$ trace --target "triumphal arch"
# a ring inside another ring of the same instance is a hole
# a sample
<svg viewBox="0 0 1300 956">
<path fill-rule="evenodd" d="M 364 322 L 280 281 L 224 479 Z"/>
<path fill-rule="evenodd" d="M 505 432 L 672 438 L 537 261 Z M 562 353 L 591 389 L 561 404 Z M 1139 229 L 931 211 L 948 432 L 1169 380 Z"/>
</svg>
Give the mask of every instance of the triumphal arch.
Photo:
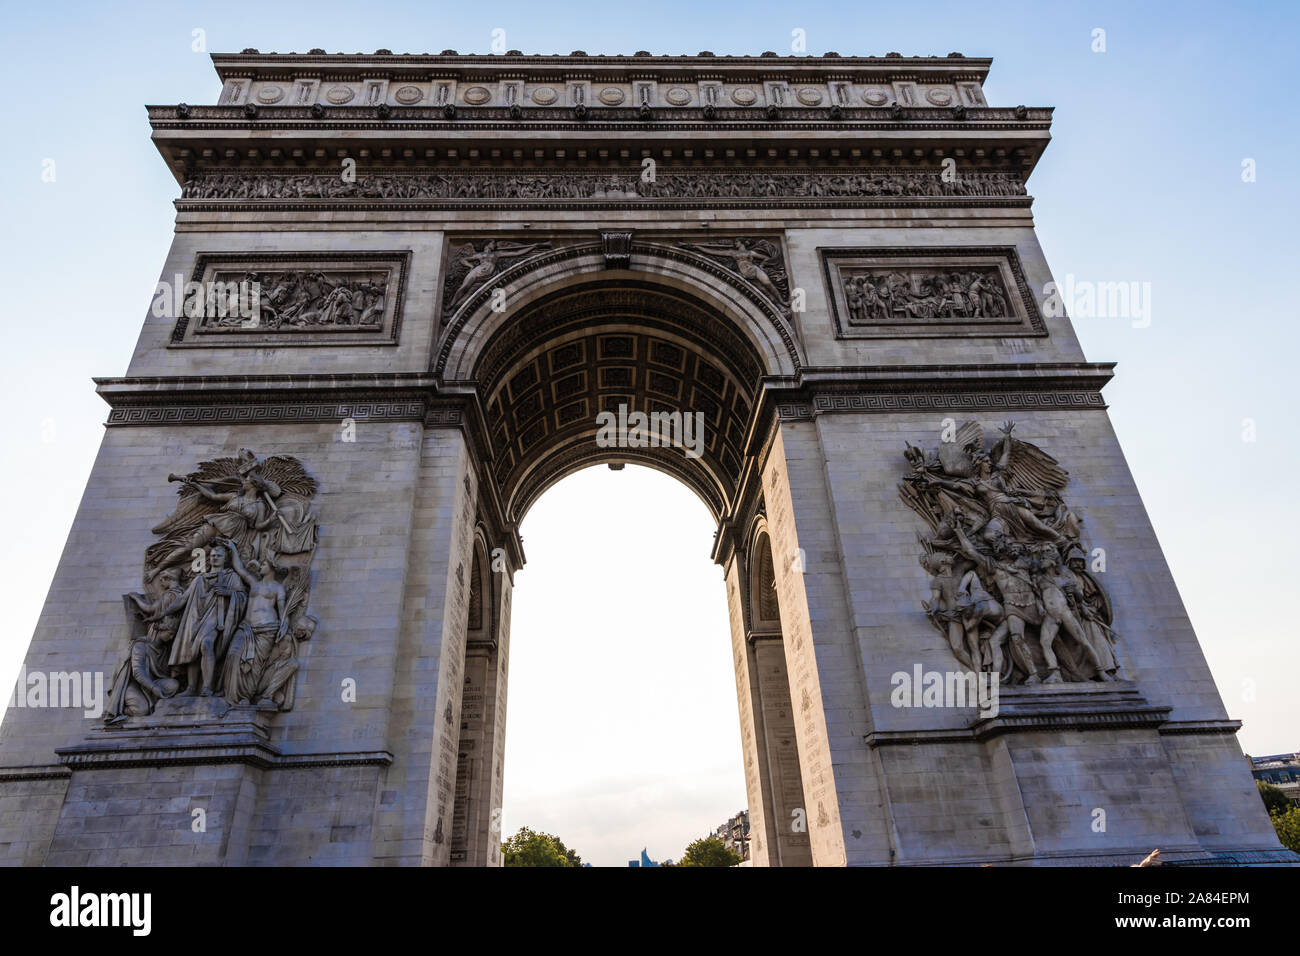
<svg viewBox="0 0 1300 956">
<path fill-rule="evenodd" d="M 1166 859 L 1278 863 L 1293 858 L 1278 846 L 1108 418 L 1103 391 L 1113 367 L 1085 360 L 1036 238 L 1027 183 L 1049 140 L 1051 109 L 985 102 L 986 59 L 962 57 L 625 56 L 260 54 L 214 55 L 222 90 L 216 104 L 149 106 L 153 140 L 180 188 L 174 239 L 125 376 L 95 380 L 108 409 L 105 435 L 0 736 L 0 860 L 21 864 L 129 863 L 495 865 L 499 854 L 512 588 L 525 560 L 519 523 L 550 485 L 586 466 L 641 464 L 680 478 L 717 520 L 712 552 L 728 596 L 754 860 L 761 865 L 1131 864 L 1158 846 Z M 633 533 L 654 507 L 609 516 Z"/>
</svg>

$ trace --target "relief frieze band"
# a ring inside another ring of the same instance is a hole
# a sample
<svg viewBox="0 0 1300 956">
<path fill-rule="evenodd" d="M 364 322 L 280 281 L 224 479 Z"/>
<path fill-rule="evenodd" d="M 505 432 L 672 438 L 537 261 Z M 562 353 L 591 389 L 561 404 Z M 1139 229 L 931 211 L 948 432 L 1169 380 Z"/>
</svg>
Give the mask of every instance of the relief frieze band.
<svg viewBox="0 0 1300 956">
<path fill-rule="evenodd" d="M 336 169 L 288 173 L 199 171 L 185 181 L 180 201 L 377 202 L 436 202 L 471 203 L 518 201 L 563 203 L 691 200 L 757 202 L 785 199 L 829 205 L 866 199 L 903 203 L 937 199 L 1028 200 L 1021 173 L 1003 169 L 967 171 L 953 179 L 940 168 L 841 168 L 751 171 L 679 169 L 661 164 L 653 179 L 644 179 L 640 167 L 627 170 L 604 168 L 587 171 L 536 169 L 526 171 L 495 169 L 463 169 L 358 175 L 348 181 Z"/>
</svg>

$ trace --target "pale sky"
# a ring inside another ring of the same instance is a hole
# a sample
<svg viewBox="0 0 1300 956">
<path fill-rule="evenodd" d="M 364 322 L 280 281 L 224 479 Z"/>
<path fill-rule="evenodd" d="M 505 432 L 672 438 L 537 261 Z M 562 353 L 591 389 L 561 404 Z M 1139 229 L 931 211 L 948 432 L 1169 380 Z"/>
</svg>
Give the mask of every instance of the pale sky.
<svg viewBox="0 0 1300 956">
<path fill-rule="evenodd" d="M 1238 742 L 1256 754 L 1300 749 L 1297 696 L 1289 681 L 1300 663 L 1300 629 L 1291 615 L 1291 496 L 1300 461 L 1292 414 L 1300 305 L 1293 291 L 1300 195 L 1293 73 L 1300 19 L 1295 3 L 1141 5 L 1114 3 L 835 3 L 704 5 L 674 0 L 643 7 L 577 0 L 557 9 L 524 2 L 266 3 L 232 0 L 222 3 L 8 4 L 0 16 L 0 61 L 7 140 L 0 159 L 0 288 L 6 290 L 0 388 L 7 414 L 0 491 L 6 504 L 0 578 L 6 621 L 0 648 L 0 687 L 13 685 L 101 437 L 107 407 L 93 393 L 91 375 L 123 375 L 171 238 L 175 185 L 150 142 L 144 103 L 214 103 L 220 87 L 206 55 L 191 50 L 198 28 L 209 50 L 489 51 L 494 28 L 524 52 L 664 53 L 788 51 L 792 30 L 805 30 L 809 54 L 941 54 L 954 50 L 995 59 L 984 93 L 993 105 L 1054 105 L 1053 141 L 1029 183 L 1040 242 L 1058 279 L 1151 282 L 1153 317 L 1148 329 L 1115 319 L 1077 320 L 1075 326 L 1090 361 L 1118 361 L 1117 379 L 1104 391 L 1110 414 L 1231 717 L 1245 721 Z M 687 843 L 745 804 L 722 575 L 708 560 L 712 526 L 699 500 L 669 478 L 630 467 L 617 474 L 601 468 L 567 479 L 540 499 L 524 525 L 530 563 L 517 578 L 506 773 L 505 826 L 553 830 L 588 860 L 624 866 L 645 845 L 653 858 L 678 857 Z M 1096 28 L 1106 29 L 1106 53 L 1091 50 Z M 1244 159 L 1256 161 L 1256 182 L 1241 181 Z M 47 158 L 56 162 L 55 182 L 40 179 Z M 1242 440 L 1248 418 L 1256 440 Z"/>
<path fill-rule="evenodd" d="M 572 475 L 544 494 L 526 517 L 521 530 L 529 563 L 516 577 L 512 627 L 503 827 L 510 834 L 523 825 L 554 833 L 596 865 L 624 865 L 646 846 L 652 859 L 679 858 L 685 846 L 747 806 L 726 598 L 721 569 L 709 559 L 714 524 L 703 502 L 683 484 L 655 470 L 629 465 L 617 473 L 601 465 Z"/>
</svg>

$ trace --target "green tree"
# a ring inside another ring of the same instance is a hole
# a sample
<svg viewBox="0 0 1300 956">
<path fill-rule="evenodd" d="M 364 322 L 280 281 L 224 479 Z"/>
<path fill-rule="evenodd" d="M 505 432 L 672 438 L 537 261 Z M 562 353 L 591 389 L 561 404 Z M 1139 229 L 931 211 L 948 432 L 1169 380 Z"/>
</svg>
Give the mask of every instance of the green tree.
<svg viewBox="0 0 1300 956">
<path fill-rule="evenodd" d="M 580 857 L 574 850 L 567 848 L 563 841 L 555 835 L 546 834 L 560 852 L 568 861 L 568 865 L 572 867 L 582 867 L 582 862 Z"/>
<path fill-rule="evenodd" d="M 1270 817 L 1280 842 L 1288 849 L 1300 854 L 1300 807 L 1293 806 L 1288 809 L 1272 812 Z"/>
<path fill-rule="evenodd" d="M 727 847 L 718 837 L 703 837 L 688 845 L 682 858 L 678 861 L 677 866 L 708 867 L 729 867 L 741 862 L 743 858 Z"/>
<path fill-rule="evenodd" d="M 1290 802 L 1282 790 L 1273 785 L 1261 780 L 1256 780 L 1258 789 L 1267 811 L 1271 814 L 1278 811 L 1286 811 L 1290 806 Z"/>
<path fill-rule="evenodd" d="M 558 838 L 551 835 L 533 831 L 527 827 L 522 827 L 517 833 L 501 845 L 505 866 L 543 867 L 573 867 L 581 865 L 580 857 L 573 851 L 568 849 Z"/>
</svg>

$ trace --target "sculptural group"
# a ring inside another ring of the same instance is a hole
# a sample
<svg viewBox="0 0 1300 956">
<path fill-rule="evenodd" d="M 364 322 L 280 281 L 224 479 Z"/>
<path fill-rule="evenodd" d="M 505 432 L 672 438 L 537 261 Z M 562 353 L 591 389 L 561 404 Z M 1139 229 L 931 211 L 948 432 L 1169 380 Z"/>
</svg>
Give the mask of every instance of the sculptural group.
<svg viewBox="0 0 1300 956">
<path fill-rule="evenodd" d="M 114 678 L 104 717 L 109 724 L 152 713 L 159 700 L 179 696 L 221 697 L 229 704 L 290 711 L 294 702 L 299 642 L 310 639 L 318 622 L 306 611 L 310 589 L 310 568 L 317 541 L 316 513 L 310 509 L 317 485 L 295 458 L 280 456 L 259 459 L 246 449 L 237 456 L 203 462 L 193 474 L 168 478 L 181 484 L 178 508 L 152 531 L 162 537 L 145 551 L 143 590 L 123 595 L 130 626 L 129 650 Z"/>
<path fill-rule="evenodd" d="M 229 173 L 194 175 L 183 184 L 183 200 L 489 200 L 494 199 L 561 200 L 641 198 L 682 199 L 727 199 L 797 197 L 816 198 L 970 196 L 1025 196 L 1023 178 L 1012 172 L 973 170 L 956 177 L 945 177 L 939 170 L 810 172 L 710 172 L 664 169 L 651 180 L 634 173 L 596 175 L 565 172 L 461 172 L 366 175 L 347 180 L 336 174 L 294 173 L 249 175 Z"/>
<path fill-rule="evenodd" d="M 1095 574 L 1104 571 L 1104 564 L 1081 546 L 1081 520 L 1061 497 L 1069 477 L 1056 460 L 1035 445 L 1013 438 L 1014 422 L 1004 424 L 1000 439 L 986 451 L 982 427 L 975 422 L 950 423 L 938 448 L 929 453 L 909 444 L 905 453 L 911 467 L 900 487 L 901 498 L 929 525 L 930 535 L 921 537 L 921 565 L 931 576 L 931 599 L 922 606 L 964 668 L 998 674 L 1003 682 L 1026 685 L 1115 680 L 1121 677 L 1110 599 Z"/>
<path fill-rule="evenodd" d="M 969 318 L 1005 318 L 1013 315 L 1001 278 L 996 269 L 977 270 L 912 272 L 905 274 L 899 271 L 868 271 L 844 277 L 843 284 L 850 324 L 926 319 Z"/>
<path fill-rule="evenodd" d="M 228 286 L 247 284 L 257 289 L 256 310 L 252 315 L 226 314 L 211 309 L 202 318 L 202 328 L 223 330 L 237 328 L 268 330 L 338 328 L 376 328 L 382 323 L 385 310 L 387 276 L 383 273 L 326 272 L 303 270 L 286 270 L 260 273 L 247 273 L 239 280 L 218 275 L 216 282 Z"/>
</svg>

